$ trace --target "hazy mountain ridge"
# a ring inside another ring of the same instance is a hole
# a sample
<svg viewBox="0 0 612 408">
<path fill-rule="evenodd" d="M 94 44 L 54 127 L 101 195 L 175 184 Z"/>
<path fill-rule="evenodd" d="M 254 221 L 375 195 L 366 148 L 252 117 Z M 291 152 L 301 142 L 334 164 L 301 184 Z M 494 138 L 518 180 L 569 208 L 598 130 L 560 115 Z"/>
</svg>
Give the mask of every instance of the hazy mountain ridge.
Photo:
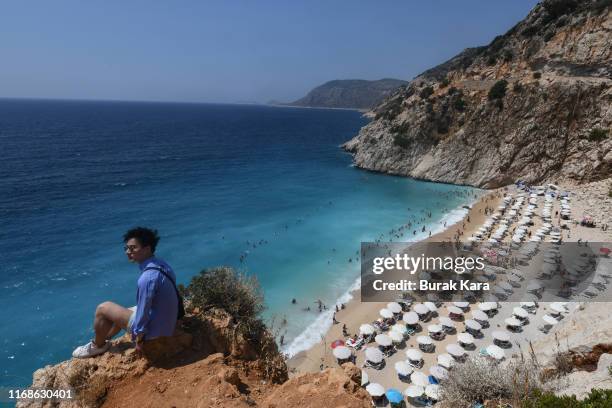
<svg viewBox="0 0 612 408">
<path fill-rule="evenodd" d="M 308 107 L 343 108 L 358 109 L 370 109 L 379 103 L 386 97 L 399 87 L 408 83 L 407 81 L 386 78 L 384 79 L 373 81 L 353 79 L 351 80 L 333 80 L 325 83 L 313 89 L 305 97 L 285 105 Z"/>
</svg>

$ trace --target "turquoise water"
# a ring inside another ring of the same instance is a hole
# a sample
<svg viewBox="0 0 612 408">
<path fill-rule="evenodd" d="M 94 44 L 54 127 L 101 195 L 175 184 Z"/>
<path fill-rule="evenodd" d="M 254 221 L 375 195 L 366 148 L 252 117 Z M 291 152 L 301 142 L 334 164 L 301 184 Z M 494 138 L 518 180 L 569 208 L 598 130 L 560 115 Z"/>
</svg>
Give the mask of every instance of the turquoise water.
<svg viewBox="0 0 612 408">
<path fill-rule="evenodd" d="M 120 236 L 130 227 L 140 224 L 157 228 L 162 237 L 157 254 L 174 266 L 179 282 L 185 283 L 202 268 L 226 264 L 257 276 L 263 288 L 267 305 L 266 318 L 287 318 L 285 349 L 290 355 L 313 344 L 329 324 L 329 315 L 319 315 L 313 303 L 317 298 L 331 306 L 351 288 L 360 273 L 357 252 L 361 241 L 392 238 L 389 231 L 409 221 L 426 223 L 430 229 L 439 229 L 444 219 L 451 222 L 462 214 L 453 210 L 473 200 L 476 190 L 363 172 L 351 166 L 351 157 L 337 146 L 355 135 L 367 121 L 354 111 L 226 105 L 2 100 L 0 104 L 0 141 L 4 158 L 0 163 L 0 299 L 0 385 L 27 385 L 34 369 L 69 358 L 74 347 L 90 339 L 92 314 L 97 304 L 108 299 L 127 306 L 134 304 L 137 268 L 126 261 Z M 314 306 L 310 312 L 301 310 L 306 305 Z"/>
</svg>

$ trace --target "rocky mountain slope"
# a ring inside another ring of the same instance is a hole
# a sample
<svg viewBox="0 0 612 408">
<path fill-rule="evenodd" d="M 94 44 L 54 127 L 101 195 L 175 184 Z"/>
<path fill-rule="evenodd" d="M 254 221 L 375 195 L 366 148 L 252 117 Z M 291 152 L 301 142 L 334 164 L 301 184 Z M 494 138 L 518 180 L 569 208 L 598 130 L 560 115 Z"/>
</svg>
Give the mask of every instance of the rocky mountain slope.
<svg viewBox="0 0 612 408">
<path fill-rule="evenodd" d="M 408 82 L 395 79 L 382 79 L 377 81 L 357 80 L 336 80 L 330 81 L 313 89 L 304 97 L 294 102 L 287 104 L 292 106 L 313 107 L 341 108 L 370 109 L 379 103 L 393 91 Z"/>
<path fill-rule="evenodd" d="M 569 179 L 579 183 L 608 177 L 612 172 L 612 136 L 609 131 L 612 120 L 612 2 L 608 0 L 546 0 L 537 5 L 525 18 L 506 33 L 497 37 L 487 46 L 467 49 L 447 62 L 425 72 L 395 92 L 373 110 L 374 120 L 363 128 L 357 136 L 343 146 L 353 154 L 356 165 L 365 169 L 436 181 L 493 188 L 522 179 L 535 183 L 551 180 Z"/>
</svg>

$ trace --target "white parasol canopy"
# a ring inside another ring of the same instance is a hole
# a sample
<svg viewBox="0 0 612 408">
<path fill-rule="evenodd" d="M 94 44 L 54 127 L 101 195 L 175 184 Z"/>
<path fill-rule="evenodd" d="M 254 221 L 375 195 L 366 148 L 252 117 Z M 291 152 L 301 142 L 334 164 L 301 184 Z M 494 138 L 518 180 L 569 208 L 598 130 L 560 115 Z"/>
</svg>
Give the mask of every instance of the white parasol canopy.
<svg viewBox="0 0 612 408">
<path fill-rule="evenodd" d="M 423 354 L 420 350 L 414 349 L 407 349 L 405 353 L 407 357 L 410 361 L 415 361 L 417 362 L 423 359 Z"/>
<path fill-rule="evenodd" d="M 423 303 L 423 305 L 429 309 L 429 311 L 433 312 L 437 311 L 437 307 L 433 302 L 428 301 Z"/>
<path fill-rule="evenodd" d="M 445 353 L 438 355 L 437 359 L 438 365 L 439 365 L 445 368 L 449 369 L 453 366 L 454 362 L 454 361 L 451 355 L 446 353 Z"/>
<path fill-rule="evenodd" d="M 392 344 L 392 340 L 388 335 L 384 334 L 380 334 L 375 337 L 375 342 L 381 346 L 386 347 L 390 346 Z"/>
<path fill-rule="evenodd" d="M 366 347 L 365 354 L 366 360 L 371 362 L 374 363 L 380 363 L 383 359 L 383 354 L 379 349 L 371 347 L 367 348 Z"/>
<path fill-rule="evenodd" d="M 559 322 L 555 318 L 547 314 L 546 314 L 541 318 L 545 321 L 544 322 L 550 325 L 555 325 Z"/>
<path fill-rule="evenodd" d="M 443 329 L 441 325 L 434 324 L 428 326 L 428 332 L 431 333 L 438 333 L 442 332 Z"/>
<path fill-rule="evenodd" d="M 465 321 L 465 323 L 466 327 L 472 330 L 479 331 L 482 329 L 482 325 L 476 321 L 471 319 L 469 319 Z"/>
<path fill-rule="evenodd" d="M 521 307 L 514 307 L 513 310 L 513 314 L 518 317 L 523 318 L 527 318 L 528 316 L 528 312 L 524 309 Z"/>
<path fill-rule="evenodd" d="M 513 287 L 507 282 L 503 282 L 503 281 L 498 284 L 499 287 L 507 291 L 513 291 Z"/>
<path fill-rule="evenodd" d="M 449 313 L 457 315 L 461 315 L 463 314 L 463 310 L 456 306 L 449 306 L 447 309 Z"/>
<path fill-rule="evenodd" d="M 332 351 L 334 356 L 338 359 L 344 360 L 349 358 L 351 356 L 351 352 L 349 348 L 345 346 L 337 346 Z"/>
<path fill-rule="evenodd" d="M 398 302 L 391 302 L 387 304 L 387 309 L 388 309 L 393 313 L 401 313 L 402 311 L 402 309 Z"/>
<path fill-rule="evenodd" d="M 504 331 L 493 331 L 492 334 L 493 339 L 503 342 L 507 342 L 510 341 L 510 335 L 508 332 Z"/>
<path fill-rule="evenodd" d="M 372 325 L 368 324 L 362 324 L 359 329 L 361 335 L 370 335 L 374 333 L 375 332 L 375 328 Z"/>
<path fill-rule="evenodd" d="M 474 339 L 472 335 L 468 333 L 459 333 L 457 337 L 459 342 L 465 344 L 472 344 L 474 343 Z"/>
<path fill-rule="evenodd" d="M 410 312 L 404 313 L 402 320 L 406 323 L 412 325 L 417 324 L 419 320 L 418 314 L 412 311 Z"/>
<path fill-rule="evenodd" d="M 414 306 L 414 310 L 417 314 L 422 315 L 428 314 L 430 311 L 428 307 L 422 304 L 418 304 Z"/>
<path fill-rule="evenodd" d="M 366 371 L 365 370 L 361 370 L 361 386 L 364 386 L 369 383 L 369 377 Z"/>
<path fill-rule="evenodd" d="M 394 364 L 395 371 L 400 375 L 405 376 L 411 375 L 410 374 L 414 371 L 413 368 L 405 361 L 399 361 Z"/>
<path fill-rule="evenodd" d="M 454 306 L 464 309 L 468 307 L 469 306 L 469 302 L 461 301 L 457 301 L 453 302 Z"/>
<path fill-rule="evenodd" d="M 393 317 L 393 313 L 388 309 L 386 308 L 384 308 L 379 311 L 380 316 L 384 318 L 391 318 Z"/>
<path fill-rule="evenodd" d="M 561 313 L 565 312 L 567 311 L 563 303 L 559 302 L 554 302 L 550 304 L 550 309 L 556 312 Z"/>
<path fill-rule="evenodd" d="M 501 360 L 505 357 L 505 353 L 503 349 L 498 346 L 492 344 L 492 345 L 487 346 L 486 350 L 488 354 L 492 357 L 497 360 Z"/>
<path fill-rule="evenodd" d="M 426 386 L 425 391 L 426 396 L 435 400 L 438 400 L 440 397 L 440 386 L 436 384 L 431 384 Z"/>
<path fill-rule="evenodd" d="M 411 382 L 416 385 L 418 385 L 424 387 L 428 385 L 429 385 L 429 380 L 427 376 L 424 373 L 420 372 L 413 372 L 411 376 Z"/>
<path fill-rule="evenodd" d="M 377 383 L 370 383 L 366 388 L 366 390 L 371 396 L 376 397 L 380 397 L 385 394 L 385 390 L 383 386 Z"/>
<path fill-rule="evenodd" d="M 417 343 L 423 345 L 428 345 L 433 344 L 433 340 L 428 336 L 418 336 L 417 339 Z"/>
<path fill-rule="evenodd" d="M 523 307 L 532 308 L 536 306 L 535 302 L 531 301 L 528 301 L 524 302 L 520 302 L 520 305 Z"/>
<path fill-rule="evenodd" d="M 464 355 L 465 354 L 465 350 L 455 343 L 451 343 L 446 346 L 446 350 L 451 356 L 460 357 Z"/>
<path fill-rule="evenodd" d="M 388 336 L 394 343 L 401 343 L 404 339 L 403 335 L 398 331 L 394 330 L 390 330 L 392 331 L 389 331 Z"/>
<path fill-rule="evenodd" d="M 511 318 L 506 318 L 505 321 L 504 321 L 507 326 L 516 327 L 520 327 L 522 324 L 519 320 L 514 317 L 509 317 Z"/>
<path fill-rule="evenodd" d="M 404 395 L 408 397 L 413 398 L 418 397 L 423 395 L 425 391 L 423 387 L 418 385 L 413 384 L 406 388 L 405 392 L 404 390 Z"/>
<path fill-rule="evenodd" d="M 455 327 L 455 323 L 448 317 L 440 317 L 439 320 L 440 325 L 447 327 L 453 328 Z"/>
<path fill-rule="evenodd" d="M 448 374 L 448 370 L 438 365 L 433 365 L 435 366 L 430 367 L 429 372 L 431 375 L 438 379 L 443 379 L 447 378 Z"/>
<path fill-rule="evenodd" d="M 406 326 L 400 323 L 397 323 L 390 327 L 392 332 L 397 332 L 403 335 L 408 332 Z"/>
<path fill-rule="evenodd" d="M 487 311 L 496 309 L 497 308 L 497 304 L 494 302 L 483 302 L 478 304 L 478 308 L 483 311 Z"/>
<path fill-rule="evenodd" d="M 472 318 L 475 320 L 484 321 L 488 321 L 488 315 L 481 310 L 476 310 L 472 311 Z"/>
</svg>

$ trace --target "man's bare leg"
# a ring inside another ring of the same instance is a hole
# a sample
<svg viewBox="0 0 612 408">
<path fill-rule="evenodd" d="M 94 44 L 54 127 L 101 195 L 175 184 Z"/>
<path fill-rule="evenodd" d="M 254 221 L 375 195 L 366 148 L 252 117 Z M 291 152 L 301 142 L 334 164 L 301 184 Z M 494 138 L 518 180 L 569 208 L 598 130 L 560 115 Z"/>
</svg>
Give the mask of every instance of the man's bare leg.
<svg viewBox="0 0 612 408">
<path fill-rule="evenodd" d="M 95 338 L 94 342 L 97 347 L 101 347 L 105 344 L 106 340 L 118 333 L 122 329 L 126 329 L 128 325 L 129 319 L 133 311 L 129 309 L 112 302 L 107 301 L 98 305 L 95 314 L 94 322 Z"/>
</svg>

